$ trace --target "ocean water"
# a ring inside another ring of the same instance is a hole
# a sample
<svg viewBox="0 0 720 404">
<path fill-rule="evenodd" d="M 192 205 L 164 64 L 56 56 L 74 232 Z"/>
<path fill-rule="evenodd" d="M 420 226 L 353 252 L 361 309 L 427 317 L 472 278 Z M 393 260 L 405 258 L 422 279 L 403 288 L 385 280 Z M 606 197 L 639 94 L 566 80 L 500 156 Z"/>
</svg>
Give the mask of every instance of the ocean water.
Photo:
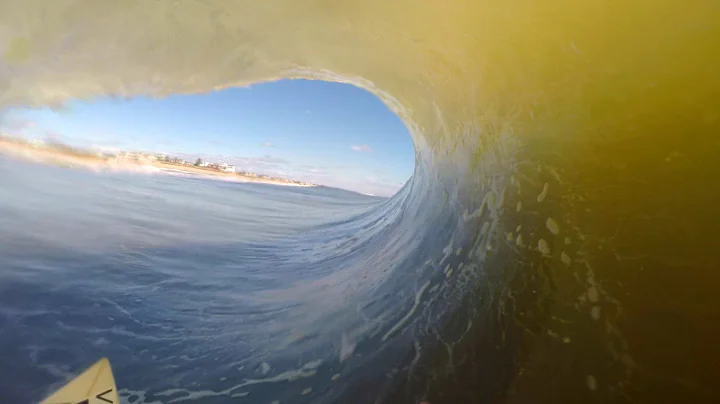
<svg viewBox="0 0 720 404">
<path fill-rule="evenodd" d="M 407 300 L 414 287 L 386 291 L 391 263 L 401 258 L 402 240 L 387 237 L 389 222 L 397 221 L 397 211 L 388 210 L 388 200 L 325 187 L 307 188 L 249 184 L 158 174 L 99 173 L 45 166 L 0 157 L 0 358 L 0 395 L 4 402 L 34 402 L 99 356 L 110 356 L 126 402 L 179 402 L 201 398 L 203 402 L 223 402 L 250 394 L 255 402 L 313 402 L 306 389 L 312 388 L 316 395 L 343 383 L 343 374 L 375 354 L 357 343 L 389 331 Z M 356 259 L 369 249 L 383 252 L 374 263 Z"/>
</svg>

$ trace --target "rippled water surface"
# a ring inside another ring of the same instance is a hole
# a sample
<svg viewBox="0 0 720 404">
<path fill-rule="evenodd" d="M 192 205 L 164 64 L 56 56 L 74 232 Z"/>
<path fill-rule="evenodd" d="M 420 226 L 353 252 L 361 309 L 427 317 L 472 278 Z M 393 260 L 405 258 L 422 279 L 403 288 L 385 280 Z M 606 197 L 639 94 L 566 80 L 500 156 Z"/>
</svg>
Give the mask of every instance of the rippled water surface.
<svg viewBox="0 0 720 404">
<path fill-rule="evenodd" d="M 375 247 L 370 237 L 374 224 L 367 211 L 381 209 L 386 200 L 329 188 L 283 187 L 157 175 L 86 172 L 36 165 L 2 158 L 0 162 L 0 229 L 0 349 L 2 353 L 0 397 L 16 402 L 29 402 L 101 355 L 110 356 L 125 397 L 132 403 L 149 394 L 163 402 L 220 396 L 219 401 L 251 392 L 272 399 L 273 383 L 292 383 L 290 396 L 313 387 L 310 376 L 329 380 L 341 370 L 337 365 L 353 356 L 355 341 L 364 331 L 358 324 L 371 325 L 355 297 L 368 291 L 336 290 L 320 300 L 312 295 L 363 269 L 353 261 L 351 250 Z M 352 312 L 334 324 L 323 323 L 346 310 Z"/>
</svg>

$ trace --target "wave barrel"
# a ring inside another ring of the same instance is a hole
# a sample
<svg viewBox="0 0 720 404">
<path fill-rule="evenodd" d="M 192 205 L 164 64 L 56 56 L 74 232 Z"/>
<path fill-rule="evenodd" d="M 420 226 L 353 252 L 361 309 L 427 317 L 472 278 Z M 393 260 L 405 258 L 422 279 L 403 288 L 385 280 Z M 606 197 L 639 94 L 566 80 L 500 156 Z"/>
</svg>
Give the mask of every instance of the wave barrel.
<svg viewBox="0 0 720 404">
<path fill-rule="evenodd" d="M 286 78 L 300 78 L 349 82 L 373 92 L 406 122 L 416 147 L 416 170 L 410 182 L 392 201 L 393 227 L 382 233 L 384 257 L 395 256 L 380 286 L 364 289 L 366 301 L 377 298 L 373 293 L 401 296 L 402 301 L 387 310 L 381 330 L 357 343 L 368 352 L 339 383 L 314 386 L 308 402 L 556 403 L 567 402 L 710 402 L 720 400 L 717 378 L 720 373 L 720 235 L 720 2 L 713 0 L 679 1 L 462 0 L 266 1 L 5 1 L 0 2 L 0 110 L 23 106 L 58 106 L 72 98 L 196 93 Z M 360 261 L 382 268 L 379 249 L 367 251 Z M 126 367 L 112 357 L 120 389 Z"/>
</svg>

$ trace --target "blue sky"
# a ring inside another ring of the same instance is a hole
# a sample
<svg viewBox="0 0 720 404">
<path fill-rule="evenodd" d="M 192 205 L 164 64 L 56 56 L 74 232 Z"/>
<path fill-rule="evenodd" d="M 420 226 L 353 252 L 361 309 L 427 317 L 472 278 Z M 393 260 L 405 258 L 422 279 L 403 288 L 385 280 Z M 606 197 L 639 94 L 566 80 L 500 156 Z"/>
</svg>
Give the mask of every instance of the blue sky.
<svg viewBox="0 0 720 404">
<path fill-rule="evenodd" d="M 101 99 L 88 102 L 71 102 L 61 112 L 48 109 L 15 110 L 3 119 L 6 130 L 30 137 L 53 137 L 72 144 L 108 150 L 129 149 L 181 155 L 193 160 L 198 156 L 209 160 L 216 159 L 235 163 L 240 169 L 304 180 L 376 195 L 391 195 L 412 175 L 414 164 L 414 150 L 409 134 L 400 120 L 375 96 L 366 91 L 347 84 L 302 80 L 284 80 L 278 82 L 259 84 L 244 88 L 235 88 L 205 94 L 177 95 L 165 99 L 135 98 L 130 100 L 116 99 Z"/>
</svg>

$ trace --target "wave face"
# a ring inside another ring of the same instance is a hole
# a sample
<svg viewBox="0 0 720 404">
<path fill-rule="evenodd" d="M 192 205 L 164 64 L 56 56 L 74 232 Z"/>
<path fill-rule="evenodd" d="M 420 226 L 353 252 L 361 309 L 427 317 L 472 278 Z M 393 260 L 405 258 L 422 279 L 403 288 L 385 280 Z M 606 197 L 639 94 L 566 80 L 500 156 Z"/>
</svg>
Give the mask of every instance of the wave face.
<svg viewBox="0 0 720 404">
<path fill-rule="evenodd" d="M 373 247 L 323 251 L 364 268 L 335 277 L 335 283 L 311 286 L 316 309 L 302 322 L 338 339 L 331 349 L 330 337 L 304 340 L 296 350 L 280 346 L 273 354 L 302 358 L 297 367 L 268 375 L 291 385 L 300 378 L 312 386 L 312 394 L 292 396 L 292 402 L 434 402 L 706 402 L 719 399 L 714 376 L 720 373 L 720 354 L 716 340 L 720 309 L 716 220 L 718 216 L 720 131 L 719 7 L 716 1 L 681 2 L 666 0 L 581 2 L 563 1 L 369 1 L 332 4 L 325 1 L 237 1 L 111 3 L 26 1 L 0 4 L 2 62 L 0 106 L 57 105 L 71 97 L 199 92 L 284 78 L 306 78 L 349 82 L 375 93 L 406 122 L 416 146 L 416 175 L 392 200 L 363 215 Z M 347 294 L 347 301 L 367 303 L 374 326 L 364 330 L 345 305 L 330 303 Z M 244 390 L 218 391 L 192 385 L 188 398 L 223 401 Z M 125 364 L 117 374 L 154 367 L 166 380 L 174 377 L 173 369 L 146 362 Z M 344 237 L 349 229 L 338 223 L 325 233 Z M 393 295 L 392 305 L 371 305 Z M 330 377 L 337 368 L 343 376 L 336 384 Z M 244 387 L 260 386 L 254 379 L 243 379 Z"/>
</svg>

